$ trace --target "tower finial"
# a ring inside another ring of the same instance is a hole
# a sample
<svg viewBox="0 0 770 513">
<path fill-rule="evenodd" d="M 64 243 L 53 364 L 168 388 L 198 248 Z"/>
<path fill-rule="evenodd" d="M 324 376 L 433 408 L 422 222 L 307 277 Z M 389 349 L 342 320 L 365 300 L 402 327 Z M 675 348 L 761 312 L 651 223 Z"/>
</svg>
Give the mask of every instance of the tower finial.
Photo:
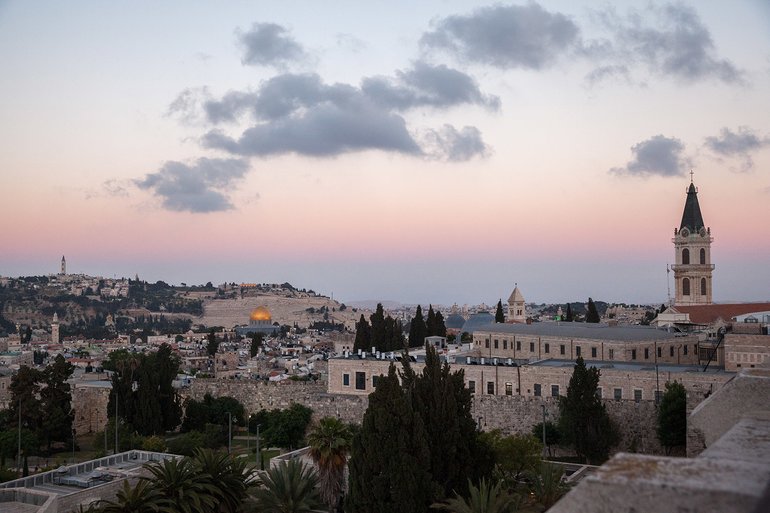
<svg viewBox="0 0 770 513">
<path fill-rule="evenodd" d="M 691 177 L 691 183 L 693 183 L 693 177 L 694 173 L 692 169 L 691 169 L 690 173 Z"/>
</svg>

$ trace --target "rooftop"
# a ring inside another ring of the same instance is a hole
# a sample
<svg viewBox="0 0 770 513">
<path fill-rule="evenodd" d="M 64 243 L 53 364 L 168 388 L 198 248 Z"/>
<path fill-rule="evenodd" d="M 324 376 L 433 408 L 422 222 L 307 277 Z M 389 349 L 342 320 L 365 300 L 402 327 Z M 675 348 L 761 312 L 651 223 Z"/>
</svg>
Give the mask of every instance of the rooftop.
<svg viewBox="0 0 770 513">
<path fill-rule="evenodd" d="M 476 332 L 504 333 L 514 335 L 529 335 L 555 337 L 592 339 L 601 340 L 617 340 L 638 342 L 669 339 L 683 335 L 663 330 L 645 326 L 609 326 L 605 324 L 569 322 L 541 322 L 543 323 L 521 324 L 493 323 L 477 327 Z"/>
</svg>

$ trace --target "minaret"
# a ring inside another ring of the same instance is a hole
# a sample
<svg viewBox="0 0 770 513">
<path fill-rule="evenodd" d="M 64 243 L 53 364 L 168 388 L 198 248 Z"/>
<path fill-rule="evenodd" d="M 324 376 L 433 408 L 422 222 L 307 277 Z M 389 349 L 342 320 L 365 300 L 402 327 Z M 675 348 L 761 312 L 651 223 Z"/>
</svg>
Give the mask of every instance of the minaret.
<svg viewBox="0 0 770 513">
<path fill-rule="evenodd" d="M 57 313 L 55 311 L 51 325 L 51 340 L 53 344 L 59 344 L 60 340 L 59 322 Z"/>
<path fill-rule="evenodd" d="M 66 261 L 64 256 L 63 255 L 61 261 L 60 274 L 62 275 L 66 275 Z"/>
<path fill-rule="evenodd" d="M 679 229 L 674 228 L 675 263 L 671 267 L 674 272 L 675 292 L 674 304 L 681 306 L 712 304 L 712 272 L 715 266 L 711 263 L 710 252 L 712 239 L 709 228 L 705 227 L 700 208 L 697 195 L 698 191 L 693 182 L 691 172 L 691 183 L 688 189 L 683 215 Z"/>
<path fill-rule="evenodd" d="M 525 300 L 516 283 L 515 287 L 508 300 L 508 315 L 507 322 L 518 322 L 525 323 L 527 318 L 526 315 L 526 309 Z"/>
</svg>

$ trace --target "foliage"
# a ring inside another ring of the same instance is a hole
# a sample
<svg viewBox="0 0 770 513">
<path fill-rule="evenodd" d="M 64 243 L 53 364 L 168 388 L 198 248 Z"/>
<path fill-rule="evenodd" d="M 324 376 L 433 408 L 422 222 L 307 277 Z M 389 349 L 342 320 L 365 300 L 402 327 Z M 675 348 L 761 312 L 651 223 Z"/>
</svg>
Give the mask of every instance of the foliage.
<svg viewBox="0 0 770 513">
<path fill-rule="evenodd" d="M 169 502 L 161 496 L 160 492 L 153 487 L 148 481 L 140 481 L 133 487 L 130 486 L 128 480 L 125 480 L 121 489 L 117 492 L 115 500 L 101 500 L 96 503 L 95 511 L 101 513 L 147 513 L 160 511 L 165 506 L 170 506 Z"/>
<path fill-rule="evenodd" d="M 51 365 L 47 366 L 42 375 L 45 386 L 40 389 L 40 396 L 43 416 L 45 420 L 42 422 L 40 435 L 41 439 L 47 446 L 50 451 L 53 441 L 64 441 L 72 438 L 73 422 L 74 417 L 71 406 L 71 395 L 70 386 L 67 381 L 74 372 L 74 366 L 67 362 L 61 354 L 58 354 Z"/>
<path fill-rule="evenodd" d="M 488 434 L 495 455 L 497 472 L 510 489 L 514 489 L 524 475 L 537 469 L 541 461 L 542 449 L 541 441 L 530 435 L 516 435 L 502 436 L 497 429 Z"/>
<path fill-rule="evenodd" d="M 255 414 L 249 424 L 256 429 L 257 424 L 261 426 L 260 437 L 264 440 L 266 445 L 285 448 L 293 448 L 300 447 L 312 416 L 312 409 L 298 403 L 293 403 L 289 408 L 282 410 L 277 409 L 269 410 L 261 410 Z"/>
<path fill-rule="evenodd" d="M 352 435 L 349 427 L 338 419 L 333 417 L 325 417 L 320 420 L 318 424 L 308 435 L 308 443 L 310 447 L 310 454 L 318 468 L 319 487 L 322 500 L 331 508 L 336 507 L 344 486 L 343 477 L 352 441 Z"/>
<path fill-rule="evenodd" d="M 572 310 L 571 305 L 568 303 L 566 307 L 566 312 L 565 319 L 563 319 L 567 322 L 573 322 L 574 318 Z"/>
<path fill-rule="evenodd" d="M 426 322 L 427 329 L 428 333 L 427 336 L 437 336 L 446 337 L 446 327 L 444 322 L 443 315 L 439 312 L 435 312 L 430 304 Z"/>
<path fill-rule="evenodd" d="M 356 335 L 353 348 L 355 352 L 359 350 L 366 351 L 371 345 L 371 327 L 362 313 L 360 319 L 356 324 Z"/>
<path fill-rule="evenodd" d="M 550 421 L 545 422 L 546 436 L 545 442 L 550 456 L 551 452 L 551 446 L 558 445 L 561 443 L 562 437 L 557 424 Z M 543 423 L 541 422 L 533 426 L 532 431 L 532 436 L 533 436 L 542 442 L 543 430 Z"/>
<path fill-rule="evenodd" d="M 496 308 L 495 317 L 495 323 L 504 323 L 505 320 L 503 308 L 501 299 L 500 299 L 497 304 Z"/>
<path fill-rule="evenodd" d="M 680 383 L 675 381 L 666 383 L 666 389 L 659 404 L 657 434 L 659 441 L 669 455 L 673 447 L 684 446 L 686 443 L 687 420 L 686 415 L 686 392 L 684 386 Z"/>
<path fill-rule="evenodd" d="M 207 348 L 207 353 L 211 358 L 217 353 L 219 345 L 219 341 L 217 339 L 215 331 L 211 329 L 207 336 L 207 343 L 206 350 Z"/>
<path fill-rule="evenodd" d="M 237 399 L 227 396 L 223 396 L 215 398 L 207 393 L 201 402 L 191 398 L 186 399 L 185 417 L 180 428 L 182 432 L 194 431 L 204 431 L 207 424 L 214 424 L 226 426 L 231 418 L 234 424 L 241 426 L 245 425 L 245 411 L 243 406 Z M 230 417 L 227 416 L 229 411 Z"/>
<path fill-rule="evenodd" d="M 166 443 L 164 439 L 158 436 L 151 436 L 146 438 L 142 441 L 141 448 L 142 450 L 154 452 L 165 452 L 166 448 Z"/>
<path fill-rule="evenodd" d="M 416 312 L 414 317 L 411 321 L 409 329 L 409 335 L 408 339 L 410 347 L 422 347 L 425 343 L 425 338 L 427 335 L 427 326 L 423 317 L 421 305 L 417 305 Z"/>
<path fill-rule="evenodd" d="M 530 490 L 535 502 L 542 506 L 546 510 L 552 506 L 565 494 L 569 491 L 569 486 L 563 480 L 564 471 L 561 465 L 544 462 L 542 462 L 536 470 L 529 473 Z"/>
<path fill-rule="evenodd" d="M 589 297 L 587 308 L 586 317 L 585 322 L 590 323 L 600 323 L 600 316 L 598 312 L 595 304 L 592 298 Z"/>
<path fill-rule="evenodd" d="M 455 493 L 455 497 L 444 501 L 432 504 L 431 508 L 444 510 L 454 513 L 510 513 L 518 510 L 521 503 L 521 498 L 510 494 L 502 488 L 502 481 L 493 484 L 482 477 L 478 487 L 468 482 L 468 498 L 466 499 Z"/>
<path fill-rule="evenodd" d="M 578 456 L 585 458 L 592 464 L 599 464 L 607 459 L 611 448 L 617 444 L 619 438 L 616 427 L 609 417 L 603 404 L 597 394 L 600 371 L 594 367 L 588 369 L 580 356 L 576 362 L 568 387 L 566 397 L 560 397 L 560 408 L 559 429 L 564 437 L 564 441 L 573 447 Z"/>
<path fill-rule="evenodd" d="M 182 513 L 205 513 L 211 511 L 217 503 L 217 488 L 208 477 L 199 472 L 192 460 L 188 458 L 168 459 L 147 464 L 145 468 L 151 475 L 140 477 L 143 481 L 151 483 L 152 489 L 157 491 L 163 499 L 174 505 L 174 509 Z"/>
<path fill-rule="evenodd" d="M 255 491 L 251 501 L 255 507 L 254 510 L 263 513 L 309 513 L 321 507 L 322 503 L 318 494 L 316 473 L 311 469 L 305 468 L 301 461 L 293 459 L 287 462 L 283 461 L 276 466 L 267 470 L 261 481 L 262 486 Z"/>
<path fill-rule="evenodd" d="M 263 343 L 264 337 L 264 333 L 254 332 L 248 334 L 251 340 L 249 353 L 251 358 L 254 358 L 258 354 L 259 350 Z"/>
<path fill-rule="evenodd" d="M 252 471 L 251 465 L 246 459 L 232 457 L 226 453 L 213 451 L 208 449 L 198 449 L 194 453 L 192 460 L 196 470 L 215 490 L 213 494 L 219 506 L 217 511 L 221 513 L 236 513 L 247 496 L 248 486 L 247 477 Z"/>
</svg>

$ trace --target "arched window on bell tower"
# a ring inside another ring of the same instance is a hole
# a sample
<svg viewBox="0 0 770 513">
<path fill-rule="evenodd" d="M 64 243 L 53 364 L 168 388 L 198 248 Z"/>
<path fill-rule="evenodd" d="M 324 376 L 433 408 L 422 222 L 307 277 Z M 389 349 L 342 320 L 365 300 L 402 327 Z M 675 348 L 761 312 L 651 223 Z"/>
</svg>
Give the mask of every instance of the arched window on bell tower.
<svg viewBox="0 0 770 513">
<path fill-rule="evenodd" d="M 702 296 L 706 296 L 707 294 L 707 283 L 706 278 L 701 278 L 701 284 L 700 286 L 701 290 L 700 292 Z"/>
<path fill-rule="evenodd" d="M 686 264 L 684 265 L 690 264 L 690 256 L 689 249 L 685 247 L 682 251 L 682 264 Z"/>
<path fill-rule="evenodd" d="M 700 251 L 700 264 L 706 264 L 706 252 L 704 248 L 701 248 Z"/>
<path fill-rule="evenodd" d="M 690 294 L 690 282 L 689 278 L 683 278 L 682 283 L 682 292 L 683 296 L 689 296 Z"/>
</svg>

